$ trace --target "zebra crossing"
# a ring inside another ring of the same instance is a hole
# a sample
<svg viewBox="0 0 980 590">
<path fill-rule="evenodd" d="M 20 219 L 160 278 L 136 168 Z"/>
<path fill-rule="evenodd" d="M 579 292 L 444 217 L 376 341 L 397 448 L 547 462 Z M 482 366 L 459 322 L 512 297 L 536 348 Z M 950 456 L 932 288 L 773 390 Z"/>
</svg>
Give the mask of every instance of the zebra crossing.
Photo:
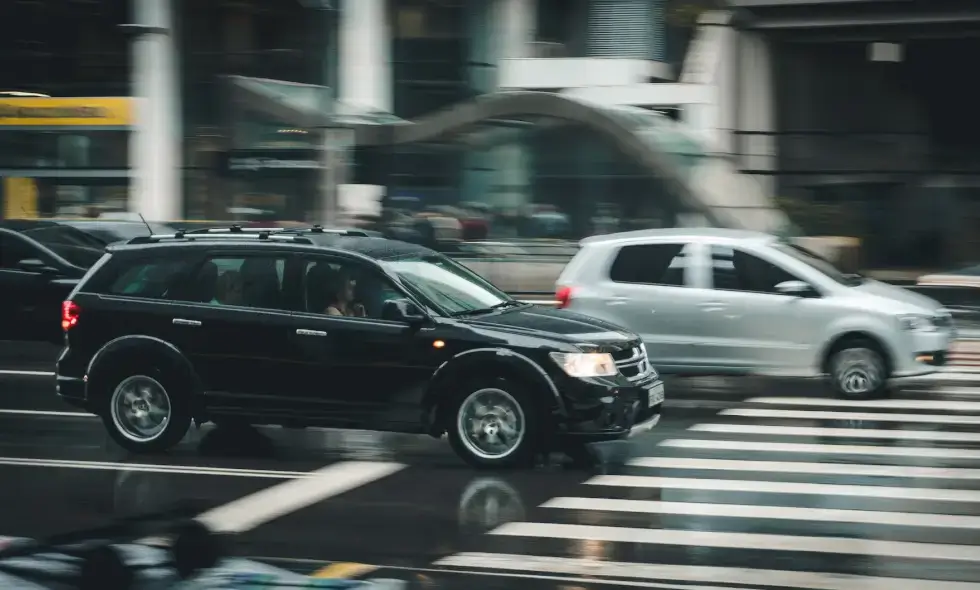
<svg viewBox="0 0 980 590">
<path fill-rule="evenodd" d="M 977 590 L 980 586 L 980 398 L 980 387 L 954 387 L 906 393 L 897 399 L 858 401 L 800 397 L 755 397 L 658 442 L 650 456 L 634 456 L 617 472 L 594 475 L 581 485 L 543 503 L 527 520 L 503 524 L 478 540 L 477 550 L 457 553 L 436 561 L 434 567 L 505 575 L 656 588 L 858 590 Z"/>
</svg>

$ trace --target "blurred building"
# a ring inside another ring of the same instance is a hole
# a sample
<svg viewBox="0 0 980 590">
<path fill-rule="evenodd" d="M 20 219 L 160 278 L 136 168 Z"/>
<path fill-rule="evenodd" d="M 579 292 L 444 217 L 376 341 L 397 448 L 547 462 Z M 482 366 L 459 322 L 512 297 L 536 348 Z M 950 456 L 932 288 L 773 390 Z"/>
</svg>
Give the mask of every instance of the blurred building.
<svg viewBox="0 0 980 590">
<path fill-rule="evenodd" d="M 959 0 L 842 2 L 825 0 L 730 0 L 737 18 L 713 41 L 722 54 L 730 54 L 736 39 L 769 74 L 750 83 L 732 63 L 723 66 L 720 104 L 731 113 L 744 109 L 725 148 L 742 157 L 748 171 L 772 177 L 774 189 L 812 233 L 836 232 L 862 237 L 865 267 L 907 266 L 925 268 L 980 259 L 980 240 L 976 231 L 980 219 L 980 90 L 963 71 L 973 56 L 980 55 L 980 4 Z M 752 103 L 771 106 L 768 112 L 745 113 Z"/>
<path fill-rule="evenodd" d="M 703 222 L 764 228 L 779 226 L 769 199 L 774 193 L 773 154 L 753 147 L 750 159 L 731 146 L 732 130 L 772 132 L 764 35 L 738 34 L 738 52 L 724 52 L 716 40 L 728 22 L 704 23 L 703 13 L 719 4 L 712 0 L 9 0 L 0 9 L 0 91 L 39 93 L 53 98 L 0 95 L 0 173 L 4 178 L 4 214 L 72 215 L 92 207 L 140 211 L 152 218 L 255 216 L 284 219 L 320 219 L 334 207 L 374 217 L 384 205 L 410 218 L 425 210 L 464 217 L 459 224 L 487 237 L 575 237 L 600 231 Z M 525 90 L 550 91 L 563 100 L 518 96 Z M 727 100 L 733 78 L 742 79 L 740 100 Z M 758 175 L 752 183 L 735 173 L 740 168 Z"/>
</svg>

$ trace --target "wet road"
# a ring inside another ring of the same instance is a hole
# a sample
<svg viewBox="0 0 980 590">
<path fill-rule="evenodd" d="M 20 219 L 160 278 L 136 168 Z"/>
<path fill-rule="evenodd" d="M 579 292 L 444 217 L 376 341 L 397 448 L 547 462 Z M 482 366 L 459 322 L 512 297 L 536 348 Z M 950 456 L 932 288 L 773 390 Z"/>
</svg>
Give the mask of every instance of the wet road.
<svg viewBox="0 0 980 590">
<path fill-rule="evenodd" d="M 980 383 L 922 383 L 900 392 L 895 399 L 875 402 L 843 402 L 826 398 L 819 386 L 754 380 L 677 382 L 669 385 L 672 402 L 662 424 L 648 438 L 602 447 L 603 465 L 573 468 L 558 460 L 533 470 L 504 473 L 474 472 L 460 463 L 442 440 L 362 432 L 266 429 L 249 435 L 205 428 L 192 432 L 176 451 L 161 457 L 131 457 L 108 441 L 98 420 L 61 405 L 54 396 L 50 365 L 19 358 L 0 367 L 0 535 L 36 537 L 105 523 L 109 519 L 193 500 L 213 526 L 239 533 L 235 553 L 326 576 L 379 576 L 413 580 L 418 587 L 574 587 L 879 589 L 962 590 L 980 585 Z"/>
</svg>

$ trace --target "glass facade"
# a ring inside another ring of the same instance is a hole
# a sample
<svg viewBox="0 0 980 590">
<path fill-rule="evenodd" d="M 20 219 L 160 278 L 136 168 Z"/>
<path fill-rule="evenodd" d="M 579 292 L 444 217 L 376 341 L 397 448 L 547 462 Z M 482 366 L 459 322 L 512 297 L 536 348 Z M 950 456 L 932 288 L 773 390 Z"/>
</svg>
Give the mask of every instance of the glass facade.
<svg viewBox="0 0 980 590">
<path fill-rule="evenodd" d="M 107 0 L 96 3 L 67 3 L 51 1 L 5 2 L 0 27 L 0 139 L 0 217 L 22 217 L 89 214 L 92 210 L 125 210 L 129 182 L 129 149 L 130 106 L 126 98 L 130 93 L 130 61 L 129 41 L 118 24 L 131 22 L 130 3 L 125 0 Z"/>
</svg>

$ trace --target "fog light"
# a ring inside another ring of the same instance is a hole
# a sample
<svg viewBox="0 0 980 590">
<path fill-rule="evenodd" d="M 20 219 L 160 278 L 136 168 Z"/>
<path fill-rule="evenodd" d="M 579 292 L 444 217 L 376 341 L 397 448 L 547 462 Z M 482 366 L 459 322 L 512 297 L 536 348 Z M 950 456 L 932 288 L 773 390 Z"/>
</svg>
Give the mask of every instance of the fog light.
<svg viewBox="0 0 980 590">
<path fill-rule="evenodd" d="M 922 363 L 929 363 L 933 362 L 934 358 L 933 354 L 920 354 L 915 357 L 915 361 Z"/>
</svg>

